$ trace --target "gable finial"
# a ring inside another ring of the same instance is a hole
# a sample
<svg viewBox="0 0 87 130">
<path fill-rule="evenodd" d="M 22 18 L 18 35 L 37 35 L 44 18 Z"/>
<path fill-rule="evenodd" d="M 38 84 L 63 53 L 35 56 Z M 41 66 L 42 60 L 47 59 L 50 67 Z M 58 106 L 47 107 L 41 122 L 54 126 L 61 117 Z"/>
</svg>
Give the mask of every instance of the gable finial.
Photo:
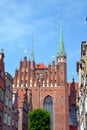
<svg viewBox="0 0 87 130">
<path fill-rule="evenodd" d="M 24 55 L 26 56 L 28 52 L 26 48 L 24 51 Z"/>
</svg>

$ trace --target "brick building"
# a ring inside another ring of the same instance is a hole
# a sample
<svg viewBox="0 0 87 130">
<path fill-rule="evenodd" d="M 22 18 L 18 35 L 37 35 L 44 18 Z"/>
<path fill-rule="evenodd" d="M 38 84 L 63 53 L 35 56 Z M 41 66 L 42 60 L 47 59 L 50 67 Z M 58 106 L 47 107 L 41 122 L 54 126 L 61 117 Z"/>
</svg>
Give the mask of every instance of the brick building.
<svg viewBox="0 0 87 130">
<path fill-rule="evenodd" d="M 79 82 L 78 85 L 79 83 L 79 92 L 77 106 L 78 104 L 78 130 L 87 130 L 87 41 L 82 41 L 81 46 L 81 57 L 79 61 L 77 63 L 77 70 Z"/>
<path fill-rule="evenodd" d="M 18 91 L 18 99 L 19 97 L 18 104 L 19 116 L 19 120 L 18 123 L 19 121 L 18 126 L 18 130 L 28 130 L 28 118 L 29 106 L 28 99 L 27 90 L 28 90 L 26 87 L 25 91 Z"/>
<path fill-rule="evenodd" d="M 19 69 L 16 70 L 15 73 L 13 88 L 14 91 L 18 91 L 25 90 L 25 87 L 32 91 L 32 109 L 41 108 L 48 110 L 51 114 L 51 126 L 52 130 L 69 130 L 69 105 L 67 84 L 67 57 L 64 46 L 62 32 L 61 27 L 60 29 L 60 35 L 59 46 L 56 58 L 57 59 L 57 63 L 56 64 L 53 58 L 52 63 L 53 64 L 49 64 L 47 67 L 43 64 L 45 63 L 36 64 L 34 58 L 34 50 L 32 47 L 32 52 L 30 60 L 28 61 L 26 56 L 25 56 L 23 61 L 20 61 L 20 65 Z M 30 95 L 28 91 L 28 93 L 28 98 Z"/>
<path fill-rule="evenodd" d="M 11 113 L 12 121 L 12 125 L 11 130 L 18 130 L 18 125 L 19 117 L 18 104 L 18 92 L 14 92 L 12 98 L 12 115 Z"/>
<path fill-rule="evenodd" d="M 78 83 L 75 82 L 73 77 L 73 81 L 71 83 L 67 83 L 69 98 L 69 122 L 70 130 L 78 130 L 78 126 L 77 117 L 77 105 L 76 101 L 78 94 Z"/>
<path fill-rule="evenodd" d="M 4 102 L 4 98 L 5 88 L 5 75 L 4 62 L 4 54 L 2 49 L 0 52 L 0 130 L 2 130 L 3 118 Z"/>
<path fill-rule="evenodd" d="M 5 89 L 4 102 L 4 107 L 3 120 L 3 130 L 12 130 L 12 126 L 11 128 L 12 122 L 12 87 L 13 79 L 9 73 L 5 72 L 5 85 L 6 85 Z"/>
</svg>

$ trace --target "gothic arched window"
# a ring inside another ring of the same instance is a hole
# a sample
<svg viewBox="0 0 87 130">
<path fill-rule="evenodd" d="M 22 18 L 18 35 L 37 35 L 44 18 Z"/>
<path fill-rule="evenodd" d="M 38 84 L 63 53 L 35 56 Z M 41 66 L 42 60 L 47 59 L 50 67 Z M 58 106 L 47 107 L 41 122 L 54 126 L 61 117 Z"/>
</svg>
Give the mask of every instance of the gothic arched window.
<svg viewBox="0 0 87 130">
<path fill-rule="evenodd" d="M 71 105 L 69 111 L 69 124 L 75 126 L 77 126 L 77 113 L 76 106 L 75 105 Z"/>
<path fill-rule="evenodd" d="M 52 97 L 48 95 L 44 100 L 44 105 L 43 103 L 44 109 L 46 109 L 49 113 L 50 111 L 51 124 L 51 129 L 53 130 L 53 102 Z"/>
</svg>

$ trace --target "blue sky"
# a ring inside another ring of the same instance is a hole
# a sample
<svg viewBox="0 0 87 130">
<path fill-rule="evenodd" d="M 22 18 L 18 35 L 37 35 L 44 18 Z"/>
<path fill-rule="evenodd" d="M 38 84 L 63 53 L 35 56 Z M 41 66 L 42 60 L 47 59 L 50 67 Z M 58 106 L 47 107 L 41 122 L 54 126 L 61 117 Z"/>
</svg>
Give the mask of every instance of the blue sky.
<svg viewBox="0 0 87 130">
<path fill-rule="evenodd" d="M 16 70 L 14 69 L 19 68 L 19 63 L 22 58 L 23 61 L 24 54 L 24 50 L 27 49 L 28 51 L 27 55 L 27 59 L 31 58 L 30 57 L 31 52 L 32 48 L 32 35 L 35 35 L 34 44 L 35 61 L 38 63 L 43 62 L 47 65 L 52 62 L 52 56 L 54 56 L 56 61 L 56 56 L 58 48 L 59 40 L 59 36 L 60 20 L 59 18 L 61 13 L 62 17 L 62 26 L 63 36 L 65 48 L 67 55 L 67 72 L 68 81 L 72 81 L 73 74 L 74 76 L 76 81 L 78 81 L 76 69 L 76 62 L 80 60 L 81 54 L 81 42 L 83 41 L 87 41 L 87 22 L 85 19 L 87 15 L 87 0 L 0 0 L 0 49 L 4 48 L 5 58 L 5 71 L 9 72 L 13 77 Z"/>
</svg>

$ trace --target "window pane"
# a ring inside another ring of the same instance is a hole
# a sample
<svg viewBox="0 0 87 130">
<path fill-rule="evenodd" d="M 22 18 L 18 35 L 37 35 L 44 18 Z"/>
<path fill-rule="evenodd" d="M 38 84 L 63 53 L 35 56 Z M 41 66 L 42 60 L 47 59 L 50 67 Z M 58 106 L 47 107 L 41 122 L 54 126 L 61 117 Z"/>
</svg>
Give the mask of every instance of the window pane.
<svg viewBox="0 0 87 130">
<path fill-rule="evenodd" d="M 77 126 L 77 117 L 76 106 L 75 105 L 71 105 L 70 107 L 69 114 L 69 124 L 75 126 Z"/>
<path fill-rule="evenodd" d="M 47 96 L 44 100 L 44 108 L 48 111 L 50 112 L 51 118 L 51 129 L 53 130 L 53 104 L 52 97 L 51 96 Z"/>
</svg>

